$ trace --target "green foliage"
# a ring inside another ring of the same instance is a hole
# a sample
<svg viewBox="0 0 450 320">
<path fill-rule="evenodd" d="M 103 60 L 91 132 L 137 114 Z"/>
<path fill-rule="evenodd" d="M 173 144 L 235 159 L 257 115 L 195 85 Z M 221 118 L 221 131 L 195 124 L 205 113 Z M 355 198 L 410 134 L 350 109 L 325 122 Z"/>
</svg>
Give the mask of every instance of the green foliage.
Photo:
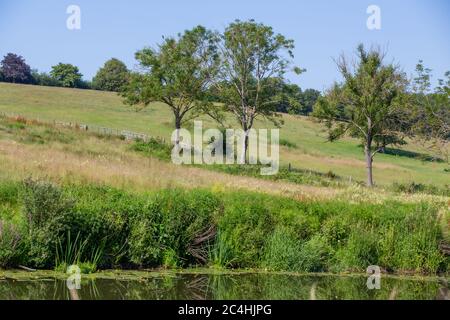
<svg viewBox="0 0 450 320">
<path fill-rule="evenodd" d="M 18 231 L 16 226 L 10 222 L 0 219 L 0 268 L 3 268 L 13 266 L 17 264 L 23 256 L 24 252 L 21 240 L 22 240 L 22 234 Z"/>
<path fill-rule="evenodd" d="M 377 236 L 372 229 L 359 225 L 356 226 L 353 226 L 354 230 L 350 234 L 345 246 L 340 246 L 336 253 L 336 259 L 337 261 L 336 268 L 351 271 L 364 271 L 369 265 L 378 265 L 378 259 L 379 259 L 377 243 Z"/>
<path fill-rule="evenodd" d="M 316 234 L 309 240 L 301 246 L 299 253 L 299 271 L 310 272 L 321 272 L 328 271 L 330 267 L 329 258 L 330 260 L 333 252 L 331 248 L 326 241 L 320 234 Z"/>
<path fill-rule="evenodd" d="M 416 67 L 416 76 L 413 80 L 413 91 L 411 94 L 411 119 L 412 124 L 408 129 L 414 134 L 426 141 L 429 149 L 433 151 L 436 155 L 444 158 L 449 164 L 449 151 L 448 144 L 450 140 L 450 70 L 445 73 L 446 79 L 439 79 L 439 85 L 432 92 L 431 80 L 431 69 L 426 68 L 420 60 Z"/>
<path fill-rule="evenodd" d="M 344 214 L 337 214 L 333 216 L 326 220 L 322 227 L 322 233 L 327 242 L 334 246 L 336 246 L 344 244 L 348 237 L 351 231 L 351 226 L 347 218 Z"/>
<path fill-rule="evenodd" d="M 285 146 L 289 148 L 297 148 L 297 145 L 296 144 L 291 142 L 288 140 L 284 139 L 280 139 L 279 141 L 279 145 L 281 146 Z"/>
<path fill-rule="evenodd" d="M 33 70 L 32 72 L 33 84 L 44 86 L 59 86 L 59 84 L 58 80 L 53 77 L 49 74 L 44 72 L 38 72 L 37 70 Z"/>
<path fill-rule="evenodd" d="M 280 34 L 276 34 L 271 27 L 251 20 L 247 21 L 237 20 L 227 26 L 223 34 L 219 36 L 218 42 L 221 49 L 221 56 L 220 71 L 216 80 L 217 87 L 226 110 L 235 115 L 236 119 L 244 131 L 251 129 L 257 117 L 265 117 L 277 125 L 281 124 L 275 113 L 277 107 L 286 108 L 297 107 L 298 101 L 289 94 L 283 94 L 282 86 L 284 75 L 293 56 L 294 42 Z M 299 68 L 294 68 L 295 71 L 301 72 Z"/>
<path fill-rule="evenodd" d="M 358 63 L 352 68 L 343 55 L 338 62 L 338 67 L 344 79 L 343 83 L 337 83 L 327 92 L 326 96 L 319 99 L 315 106 L 313 115 L 327 126 L 330 142 L 341 138 L 347 134 L 360 139 L 364 148 L 366 158 L 368 178 L 367 182 L 368 186 L 373 186 L 372 165 L 374 155 L 384 149 L 387 145 L 394 144 L 400 145 L 405 144 L 404 137 L 409 121 L 406 110 L 406 92 L 407 81 L 405 75 L 393 64 L 384 65 L 383 61 L 384 55 L 378 50 L 366 51 L 361 43 L 358 47 Z"/>
<path fill-rule="evenodd" d="M 74 66 L 75 65 L 59 63 L 58 65 L 52 66 L 52 70 L 50 71 L 50 75 L 57 81 L 60 86 L 66 87 L 70 87 L 74 88 L 80 86 L 82 82 L 82 75 L 79 71 L 78 67 Z"/>
<path fill-rule="evenodd" d="M 121 61 L 115 58 L 106 61 L 103 67 L 99 69 L 97 73 L 93 79 L 93 87 L 98 90 L 113 91 L 117 92 L 121 90 L 128 80 L 129 72 L 125 64 Z"/>
<path fill-rule="evenodd" d="M 440 188 L 434 185 L 427 185 L 425 184 L 412 182 L 408 183 L 399 183 L 395 182 L 392 186 L 392 189 L 397 192 L 409 193 L 412 194 L 417 193 L 421 193 L 439 195 L 446 196 L 450 197 L 450 185 L 444 188 Z"/>
<path fill-rule="evenodd" d="M 168 37 L 159 45 L 157 50 L 146 48 L 136 53 L 136 58 L 143 69 L 148 72 L 142 73 L 132 73 L 130 80 L 121 93 L 127 104 L 134 105 L 146 106 L 151 102 L 156 101 L 165 103 L 173 112 L 175 128 L 180 128 L 183 122 L 194 117 L 211 107 L 211 103 L 206 101 L 206 88 L 217 71 L 218 63 L 213 34 L 200 25 L 191 30 L 187 30 L 176 38 Z"/>
<path fill-rule="evenodd" d="M 266 245 L 262 263 L 262 267 L 275 271 L 301 271 L 301 250 L 302 248 L 301 243 L 291 229 L 282 226 L 276 228 L 268 240 Z"/>
<path fill-rule="evenodd" d="M 220 211 L 220 203 L 217 197 L 208 192 L 199 190 L 195 193 L 190 193 L 177 190 L 160 191 L 152 200 L 146 209 L 134 218 L 132 222 L 130 238 L 130 258 L 132 262 L 141 265 L 151 265 L 156 266 L 162 264 L 169 266 L 185 266 L 197 261 L 198 255 L 207 257 L 207 242 L 201 241 L 202 236 L 209 230 L 214 230 L 216 216 Z"/>
<path fill-rule="evenodd" d="M 69 230 L 72 221 L 73 213 L 73 201 L 66 198 L 58 187 L 51 183 L 43 181 L 37 181 L 30 179 L 24 180 L 24 191 L 23 196 L 24 210 L 28 224 L 28 239 L 29 253 L 28 258 L 31 263 L 38 267 L 46 267 L 50 266 L 54 259 L 56 245 L 61 241 L 64 242 L 66 232 Z"/>
<path fill-rule="evenodd" d="M 163 141 L 159 139 L 155 138 L 150 138 L 150 140 L 146 142 L 142 141 L 137 141 L 131 146 L 132 150 L 146 154 L 157 158 L 163 160 L 167 161 L 171 159 L 171 155 L 172 147 L 171 147 Z"/>
<path fill-rule="evenodd" d="M 232 196 L 219 223 L 219 229 L 224 240 L 232 250 L 231 257 L 233 267 L 257 267 L 263 255 L 265 244 L 268 235 L 271 234 L 274 228 L 273 217 L 268 207 L 257 196 L 249 198 L 244 195 L 237 194 Z"/>
<path fill-rule="evenodd" d="M 395 272 L 410 271 L 427 274 L 447 271 L 449 261 L 439 250 L 439 243 L 448 237 L 448 217 L 437 213 L 437 207 L 426 203 L 408 204 L 389 202 L 381 204 L 351 204 L 339 201 L 301 202 L 290 199 L 246 192 L 216 193 L 198 189 L 186 191 L 175 189 L 163 190 L 150 194 L 132 194 L 105 186 L 83 185 L 64 185 L 62 189 L 49 182 L 27 179 L 18 191 L 7 192 L 1 203 L 10 213 L 1 213 L 0 262 L 2 267 L 22 264 L 32 267 L 56 268 L 63 271 L 71 264 L 76 264 L 88 273 L 101 268 L 142 266 L 175 268 L 209 264 L 217 267 L 232 268 L 266 268 L 270 270 L 305 272 L 338 271 L 353 271 L 364 272 L 368 265 L 378 265 L 384 269 Z M 2 182 L 0 190 L 15 189 Z M 11 200 L 15 194 L 23 197 L 18 200 Z M 23 211 L 13 209 L 23 203 Z"/>
</svg>

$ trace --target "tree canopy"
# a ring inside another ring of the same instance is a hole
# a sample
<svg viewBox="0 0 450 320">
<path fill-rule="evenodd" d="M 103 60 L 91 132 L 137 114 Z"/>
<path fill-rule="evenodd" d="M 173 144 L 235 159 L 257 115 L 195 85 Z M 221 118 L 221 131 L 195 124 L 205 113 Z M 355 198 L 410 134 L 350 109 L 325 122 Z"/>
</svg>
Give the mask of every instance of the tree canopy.
<svg viewBox="0 0 450 320">
<path fill-rule="evenodd" d="M 412 105 L 412 124 L 410 128 L 412 133 L 423 140 L 427 146 L 439 156 L 443 156 L 448 163 L 449 160 L 450 123 L 450 70 L 445 73 L 446 79 L 439 79 L 439 85 L 432 91 L 431 80 L 431 69 L 425 67 L 421 59 L 416 67 L 416 75 L 412 83 Z"/>
<path fill-rule="evenodd" d="M 97 73 L 93 79 L 93 87 L 98 90 L 110 91 L 114 91 L 116 92 L 120 91 L 123 86 L 127 83 L 129 75 L 129 71 L 124 63 L 116 58 L 112 58 L 106 62 L 103 67 L 99 69 Z"/>
<path fill-rule="evenodd" d="M 398 66 L 383 63 L 384 54 L 378 49 L 367 50 L 360 44 L 357 49 L 357 61 L 353 64 L 348 63 L 347 59 L 342 55 L 337 62 L 338 68 L 344 79 L 342 83 L 336 83 L 327 93 L 325 97 L 319 99 L 314 109 L 314 115 L 328 127 L 329 140 L 333 141 L 342 137 L 346 134 L 359 138 L 362 143 L 366 159 L 367 171 L 367 186 L 373 186 L 372 164 L 375 154 L 383 150 L 389 144 L 404 144 L 404 130 L 400 129 L 409 121 L 404 111 L 406 95 L 407 81 L 406 76 L 399 70 Z"/>
<path fill-rule="evenodd" d="M 60 64 L 53 66 L 50 74 L 55 80 L 57 80 L 60 85 L 64 87 L 77 87 L 81 85 L 82 74 L 79 71 L 78 67 L 71 64 L 58 63 Z"/>
<path fill-rule="evenodd" d="M 251 20 L 243 21 L 236 20 L 228 26 L 218 39 L 221 59 L 220 70 L 215 85 L 220 93 L 226 109 L 234 115 L 247 136 L 249 131 L 253 126 L 255 119 L 259 116 L 265 117 L 278 125 L 282 123 L 274 116 L 279 98 L 274 90 L 273 84 L 283 79 L 293 57 L 294 42 L 280 34 L 276 34 L 271 27 Z M 248 137 L 246 136 L 242 154 L 244 158 L 240 161 L 245 161 Z M 294 72 L 301 73 L 300 68 L 292 68 Z"/>
<path fill-rule="evenodd" d="M 12 53 L 8 53 L 3 59 L 0 64 L 0 72 L 2 76 L 3 81 L 15 83 L 30 83 L 32 79 L 30 66 L 26 64 L 26 63 L 23 57 Z"/>
<path fill-rule="evenodd" d="M 157 49 L 145 48 L 136 53 L 136 57 L 143 72 L 132 74 L 130 81 L 125 87 L 122 94 L 128 104 L 144 107 L 154 101 L 163 102 L 172 110 L 176 129 L 180 129 L 183 122 L 193 118 L 206 109 L 210 103 L 205 100 L 207 89 L 218 68 L 217 48 L 214 41 L 214 34 L 200 25 L 187 31 L 175 38 L 170 37 L 164 39 Z"/>
</svg>

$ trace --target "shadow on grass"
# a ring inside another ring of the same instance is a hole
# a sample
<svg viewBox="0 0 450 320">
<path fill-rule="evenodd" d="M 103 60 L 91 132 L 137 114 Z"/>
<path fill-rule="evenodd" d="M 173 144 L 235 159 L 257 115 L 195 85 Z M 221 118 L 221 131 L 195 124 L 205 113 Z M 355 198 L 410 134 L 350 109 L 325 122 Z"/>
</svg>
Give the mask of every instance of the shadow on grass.
<svg viewBox="0 0 450 320">
<path fill-rule="evenodd" d="M 445 161 L 439 157 L 435 157 L 427 154 L 421 153 L 405 150 L 393 148 L 385 148 L 384 152 L 381 153 L 384 154 L 397 156 L 406 157 L 421 160 L 421 161 L 434 162 L 442 163 Z"/>
</svg>

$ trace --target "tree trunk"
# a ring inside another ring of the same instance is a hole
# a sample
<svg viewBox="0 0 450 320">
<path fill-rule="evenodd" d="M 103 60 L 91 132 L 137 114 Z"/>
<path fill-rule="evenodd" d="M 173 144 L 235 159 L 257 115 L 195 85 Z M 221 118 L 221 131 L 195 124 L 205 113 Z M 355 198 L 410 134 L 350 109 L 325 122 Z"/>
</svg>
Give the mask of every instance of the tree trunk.
<svg viewBox="0 0 450 320">
<path fill-rule="evenodd" d="M 367 172 L 367 186 L 369 187 L 373 187 L 373 173 L 372 166 L 373 160 L 371 152 L 371 148 L 370 146 L 366 146 L 365 149 L 366 164 Z"/>
<path fill-rule="evenodd" d="M 243 153 L 242 151 L 240 162 L 241 164 L 245 164 L 247 163 L 247 159 L 248 143 L 248 138 L 249 130 L 245 130 L 245 135 L 243 140 L 242 147 Z"/>
<path fill-rule="evenodd" d="M 180 120 L 177 116 L 175 119 L 176 135 L 175 145 L 178 146 L 179 146 L 180 140 L 180 136 L 181 122 L 181 118 Z"/>
</svg>

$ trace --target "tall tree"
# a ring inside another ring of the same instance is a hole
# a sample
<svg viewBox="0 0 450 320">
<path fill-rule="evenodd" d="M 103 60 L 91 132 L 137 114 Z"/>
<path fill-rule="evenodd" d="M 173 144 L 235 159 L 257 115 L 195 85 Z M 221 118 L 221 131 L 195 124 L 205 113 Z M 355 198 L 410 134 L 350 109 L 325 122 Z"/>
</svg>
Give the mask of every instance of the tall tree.
<svg viewBox="0 0 450 320">
<path fill-rule="evenodd" d="M 372 165 L 375 154 L 383 150 L 387 145 L 404 143 L 404 134 L 400 128 L 404 126 L 404 111 L 407 81 L 405 76 L 396 65 L 383 63 L 384 54 L 378 49 L 365 50 L 362 44 L 357 47 L 357 61 L 353 64 L 349 64 L 343 55 L 337 61 L 338 68 L 344 79 L 343 83 L 337 83 L 328 91 L 326 96 L 319 99 L 314 109 L 314 115 L 327 125 L 329 136 L 329 140 L 333 141 L 342 137 L 347 133 L 361 140 L 365 156 L 367 169 L 367 185 L 373 187 L 373 174 Z"/>
<path fill-rule="evenodd" d="M 243 139 L 243 149 L 241 163 L 245 163 L 248 146 L 248 135 L 254 124 L 255 119 L 259 116 L 265 117 L 278 126 L 281 122 L 275 118 L 276 105 L 279 100 L 274 91 L 274 79 L 282 80 L 288 68 L 290 61 L 293 57 L 294 42 L 279 34 L 275 34 L 271 27 L 258 23 L 252 20 L 244 22 L 237 20 L 227 27 L 225 31 L 220 37 L 221 69 L 219 73 L 218 80 L 215 84 L 221 94 L 225 109 L 233 113 L 245 133 L 245 139 Z M 300 68 L 293 68 L 294 72 L 301 73 Z"/>
<path fill-rule="evenodd" d="M 125 64 L 121 61 L 115 58 L 106 61 L 103 67 L 99 69 L 97 73 L 93 79 L 93 86 L 95 89 L 107 91 L 113 91 L 118 92 L 128 82 L 129 72 Z"/>
<path fill-rule="evenodd" d="M 12 53 L 8 53 L 1 62 L 0 72 L 3 78 L 3 81 L 15 83 L 30 83 L 32 79 L 30 66 L 26 64 L 26 63 L 23 57 Z"/>
<path fill-rule="evenodd" d="M 50 74 L 62 87 L 78 87 L 82 85 L 82 75 L 79 71 L 78 67 L 71 64 L 67 64 L 59 63 L 58 65 L 52 66 L 52 71 L 51 69 Z"/>
<path fill-rule="evenodd" d="M 173 112 L 175 128 L 177 132 L 176 144 L 179 144 L 179 130 L 184 122 L 195 117 L 200 113 L 206 110 L 211 103 L 206 101 L 207 89 L 218 68 L 218 60 L 216 51 L 215 38 L 212 32 L 201 26 L 197 26 L 191 30 L 186 31 L 175 38 L 166 38 L 156 49 L 146 48 L 136 53 L 136 58 L 144 71 L 140 73 L 134 73 L 131 77 L 130 82 L 124 88 L 122 95 L 127 103 L 131 105 L 137 105 L 142 108 L 147 106 L 151 102 L 157 101 L 165 103 Z"/>
<path fill-rule="evenodd" d="M 416 66 L 416 75 L 413 81 L 412 90 L 413 124 L 411 127 L 413 133 L 421 139 L 427 147 L 438 155 L 443 157 L 449 162 L 450 121 L 450 70 L 445 73 L 446 80 L 439 79 L 439 85 L 432 91 L 431 80 L 431 69 L 425 67 L 421 59 Z"/>
</svg>

